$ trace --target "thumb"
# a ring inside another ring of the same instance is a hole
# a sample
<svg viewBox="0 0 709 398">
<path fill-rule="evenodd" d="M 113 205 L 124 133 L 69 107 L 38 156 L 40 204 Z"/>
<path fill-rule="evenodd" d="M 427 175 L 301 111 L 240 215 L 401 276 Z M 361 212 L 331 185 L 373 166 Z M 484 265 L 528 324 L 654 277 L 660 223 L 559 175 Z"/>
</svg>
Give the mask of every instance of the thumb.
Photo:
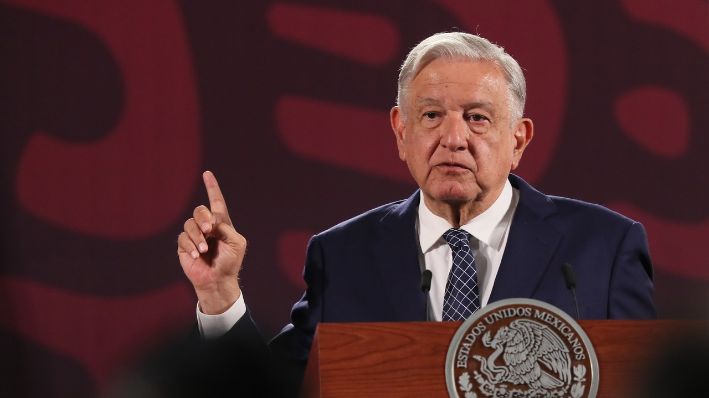
<svg viewBox="0 0 709 398">
<path fill-rule="evenodd" d="M 210 235 L 219 240 L 227 244 L 239 257 L 239 262 L 246 252 L 247 242 L 244 236 L 237 232 L 231 224 L 224 222 L 219 222 L 214 227 Z"/>
</svg>

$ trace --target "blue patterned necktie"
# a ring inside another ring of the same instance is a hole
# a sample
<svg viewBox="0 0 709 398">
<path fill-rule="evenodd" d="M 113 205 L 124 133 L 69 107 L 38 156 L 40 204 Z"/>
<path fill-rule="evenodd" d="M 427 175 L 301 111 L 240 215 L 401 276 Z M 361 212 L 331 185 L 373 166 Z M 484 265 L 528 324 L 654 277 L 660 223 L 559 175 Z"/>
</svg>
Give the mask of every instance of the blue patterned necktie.
<svg viewBox="0 0 709 398">
<path fill-rule="evenodd" d="M 470 244 L 471 235 L 467 232 L 459 229 L 450 229 L 442 235 L 451 248 L 453 261 L 453 265 L 448 278 L 445 290 L 442 318 L 443 321 L 454 321 L 465 320 L 477 310 L 480 306 L 475 259 Z"/>
</svg>

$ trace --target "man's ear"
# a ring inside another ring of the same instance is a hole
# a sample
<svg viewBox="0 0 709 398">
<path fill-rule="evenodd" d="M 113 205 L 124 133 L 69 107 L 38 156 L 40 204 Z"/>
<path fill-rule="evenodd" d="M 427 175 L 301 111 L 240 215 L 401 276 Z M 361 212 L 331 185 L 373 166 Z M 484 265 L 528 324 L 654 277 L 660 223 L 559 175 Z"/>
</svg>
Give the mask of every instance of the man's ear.
<svg viewBox="0 0 709 398">
<path fill-rule="evenodd" d="M 515 146 L 513 150 L 513 158 L 511 168 L 511 170 L 515 170 L 519 165 L 524 151 L 533 138 L 534 134 L 534 126 L 532 120 L 528 118 L 522 118 L 517 123 L 514 133 Z"/>
<path fill-rule="evenodd" d="M 390 112 L 390 123 L 393 131 L 395 135 L 399 156 L 402 161 L 406 161 L 405 150 L 405 137 L 406 135 L 404 118 L 402 110 L 399 106 L 393 106 Z"/>
</svg>

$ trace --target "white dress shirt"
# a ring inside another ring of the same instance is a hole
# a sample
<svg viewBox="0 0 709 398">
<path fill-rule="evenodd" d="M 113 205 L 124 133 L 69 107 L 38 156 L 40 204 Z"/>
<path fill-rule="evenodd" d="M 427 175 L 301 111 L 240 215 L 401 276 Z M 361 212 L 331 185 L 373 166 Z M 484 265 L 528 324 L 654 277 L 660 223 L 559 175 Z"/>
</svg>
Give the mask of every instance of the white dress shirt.
<svg viewBox="0 0 709 398">
<path fill-rule="evenodd" d="M 519 194 L 507 180 L 500 195 L 488 209 L 460 228 L 472 234 L 471 245 L 475 258 L 482 307 L 488 302 L 494 281 L 500 265 L 506 244 L 513 215 L 518 203 Z M 416 227 L 426 269 L 431 270 L 433 276 L 429 296 L 430 310 L 433 320 L 441 321 L 445 287 L 449 273 L 452 267 L 452 251 L 442 236 L 451 226 L 445 219 L 434 214 L 425 205 L 423 197 L 420 197 Z M 204 338 L 215 338 L 221 336 L 231 329 L 246 312 L 245 300 L 242 294 L 228 310 L 219 315 L 207 315 L 201 311 L 198 302 L 196 310 L 199 330 Z"/>
<path fill-rule="evenodd" d="M 511 223 L 519 198 L 519 194 L 507 180 L 501 193 L 495 202 L 485 211 L 459 228 L 471 234 L 471 246 L 475 259 L 481 307 L 486 305 L 489 299 L 495 278 L 499 269 L 506 245 Z M 447 220 L 432 213 L 425 204 L 421 196 L 418 211 L 418 218 L 416 226 L 421 250 L 424 256 L 425 268 L 432 272 L 431 288 L 429 293 L 430 313 L 432 320 L 441 321 L 446 282 L 452 266 L 452 251 L 443 237 L 444 233 L 452 227 Z"/>
</svg>

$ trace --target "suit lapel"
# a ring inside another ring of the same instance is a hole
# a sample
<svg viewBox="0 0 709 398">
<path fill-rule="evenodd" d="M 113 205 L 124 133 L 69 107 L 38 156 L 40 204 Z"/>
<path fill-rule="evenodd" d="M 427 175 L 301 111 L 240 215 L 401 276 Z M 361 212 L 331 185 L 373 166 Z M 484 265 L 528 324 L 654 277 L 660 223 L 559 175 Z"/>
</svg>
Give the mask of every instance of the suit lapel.
<svg viewBox="0 0 709 398">
<path fill-rule="evenodd" d="M 380 226 L 377 230 L 378 235 L 374 241 L 374 253 L 381 279 L 385 284 L 385 293 L 388 297 L 395 315 L 394 321 L 409 321 L 426 320 L 426 297 L 421 290 L 421 268 L 419 264 L 419 249 L 415 226 L 418 211 L 419 195 L 418 190 L 411 197 L 396 206 L 379 220 Z"/>
<path fill-rule="evenodd" d="M 534 189 L 520 178 L 510 174 L 511 185 L 519 190 L 520 197 L 512 223 L 504 255 L 491 294 L 489 302 L 512 297 L 533 297 L 540 281 L 547 269 L 563 235 L 544 219 L 556 212 L 555 206 L 547 196 Z M 420 290 L 422 268 L 419 263 L 420 250 L 415 228 L 419 199 L 419 190 L 413 195 L 403 202 L 393 207 L 391 211 L 381 218 L 373 248 L 376 264 L 376 268 L 385 284 L 385 294 L 395 314 L 393 321 L 407 321 L 426 320 L 426 297 Z"/>
<path fill-rule="evenodd" d="M 510 175 L 510 183 L 519 190 L 520 196 L 510 230 L 502 261 L 491 294 L 489 303 L 506 298 L 521 297 L 528 298 L 533 296 L 543 275 L 544 275 L 563 235 L 552 226 L 544 219 L 556 211 L 555 206 L 547 196 L 537 191 L 517 176 Z"/>
</svg>

